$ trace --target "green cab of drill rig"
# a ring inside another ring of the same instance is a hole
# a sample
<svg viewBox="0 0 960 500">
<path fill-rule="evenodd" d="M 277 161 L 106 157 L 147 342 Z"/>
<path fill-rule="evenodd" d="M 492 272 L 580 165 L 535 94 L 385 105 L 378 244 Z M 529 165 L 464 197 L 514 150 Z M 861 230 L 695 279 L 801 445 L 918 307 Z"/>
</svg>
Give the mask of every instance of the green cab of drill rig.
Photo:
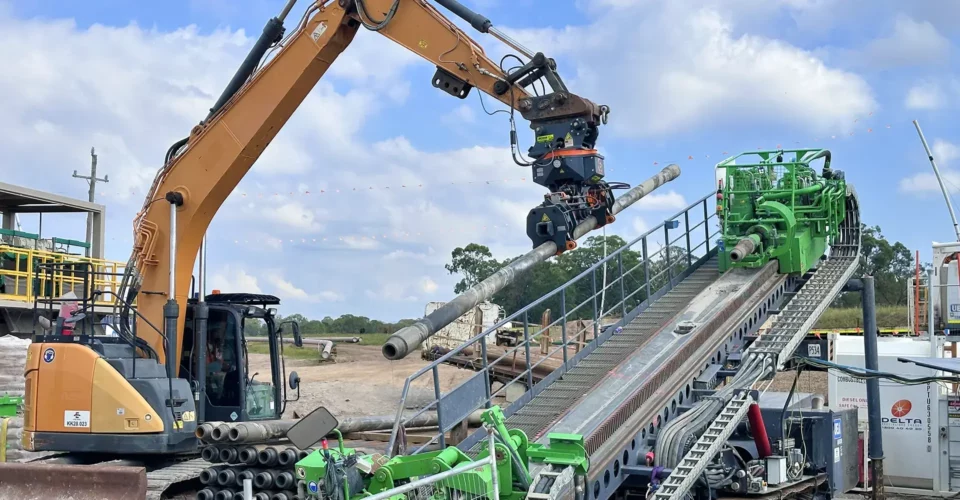
<svg viewBox="0 0 960 500">
<path fill-rule="evenodd" d="M 322 447 L 296 463 L 295 470 L 297 478 L 305 483 L 308 496 L 331 498 L 338 500 L 360 499 L 390 490 L 397 486 L 449 470 L 489 456 L 490 449 L 481 449 L 474 459 L 456 447 L 406 456 L 358 455 L 355 450 L 344 447 L 342 435 L 336 430 L 337 420 L 322 406 L 304 418 L 290 429 L 287 436 L 295 446 L 304 449 L 313 446 L 323 436 Z M 530 464 L 539 463 L 563 470 L 570 477 L 585 478 L 589 465 L 583 436 L 570 434 L 550 434 L 548 446 L 530 442 L 522 430 L 506 430 L 502 410 L 495 405 L 480 416 L 486 430 L 495 434 L 496 482 L 490 467 L 479 467 L 436 482 L 431 496 L 437 500 L 468 496 L 520 500 L 525 498 L 535 479 L 530 472 Z M 326 435 L 337 437 L 337 447 L 327 445 Z M 392 495 L 390 500 L 403 500 L 405 495 Z"/>
<path fill-rule="evenodd" d="M 838 235 L 839 228 L 846 215 L 845 205 L 847 190 L 843 172 L 831 169 L 831 152 L 823 149 L 798 149 L 749 152 L 732 157 L 717 164 L 717 170 L 723 170 L 717 193 L 717 211 L 722 230 L 718 253 L 720 272 L 739 267 L 750 268 L 762 267 L 772 260 L 778 260 L 780 274 L 803 274 L 811 269 Z M 824 159 L 821 174 L 817 173 L 811 164 L 818 159 Z"/>
</svg>

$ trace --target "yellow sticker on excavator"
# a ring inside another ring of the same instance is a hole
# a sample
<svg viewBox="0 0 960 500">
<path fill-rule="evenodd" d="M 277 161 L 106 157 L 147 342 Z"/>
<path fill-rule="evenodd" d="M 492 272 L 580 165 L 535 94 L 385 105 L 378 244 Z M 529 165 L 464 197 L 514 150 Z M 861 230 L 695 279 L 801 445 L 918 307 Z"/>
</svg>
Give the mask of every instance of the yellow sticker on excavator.
<svg viewBox="0 0 960 500">
<path fill-rule="evenodd" d="M 537 143 L 552 142 L 554 139 L 554 134 L 549 134 L 545 135 L 537 136 L 536 141 Z"/>
<path fill-rule="evenodd" d="M 541 222 L 550 222 L 550 220 L 547 215 L 547 214 L 543 213 L 545 214 L 542 215 Z"/>
</svg>

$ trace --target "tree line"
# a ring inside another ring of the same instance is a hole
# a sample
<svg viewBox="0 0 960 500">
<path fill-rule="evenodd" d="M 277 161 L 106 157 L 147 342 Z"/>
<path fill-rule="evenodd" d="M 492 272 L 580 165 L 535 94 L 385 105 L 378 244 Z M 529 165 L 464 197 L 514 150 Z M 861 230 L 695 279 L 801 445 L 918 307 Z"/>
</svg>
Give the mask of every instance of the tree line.
<svg viewBox="0 0 960 500">
<path fill-rule="evenodd" d="M 286 316 L 278 316 L 277 324 L 289 321 L 298 322 L 301 335 L 351 334 L 386 333 L 392 333 L 403 327 L 415 323 L 415 319 L 405 319 L 395 322 L 386 322 L 362 316 L 347 314 L 334 318 L 327 316 L 320 320 L 312 320 L 301 314 L 297 313 Z M 261 322 L 246 322 L 245 327 L 249 335 L 266 335 L 265 325 Z M 284 335 L 288 336 L 293 333 L 286 328 Z"/>
<path fill-rule="evenodd" d="M 502 307 L 508 315 L 520 310 L 571 280 L 579 277 L 576 283 L 566 289 L 562 297 L 558 292 L 528 310 L 529 321 L 538 323 L 543 312 L 549 308 L 555 319 L 564 310 L 571 312 L 573 318 L 587 319 L 593 317 L 594 309 L 612 312 L 613 317 L 623 310 L 629 311 L 686 269 L 700 255 L 688 255 L 684 247 L 649 248 L 650 258 L 644 264 L 639 244 L 624 250 L 590 273 L 585 272 L 627 243 L 622 237 L 614 235 L 588 237 L 576 249 L 536 265 L 494 296 L 492 301 Z M 913 253 L 900 241 L 892 242 L 883 235 L 880 227 L 863 225 L 861 261 L 856 276 L 874 275 L 877 306 L 905 306 L 913 298 L 907 287 L 908 281 L 916 272 Z M 444 266 L 448 272 L 461 277 L 452 290 L 456 295 L 484 280 L 517 258 L 497 259 L 485 245 L 472 243 L 452 250 L 450 262 Z M 315 320 L 298 313 L 283 317 L 280 321 L 297 321 L 303 334 L 311 335 L 338 334 L 390 333 L 413 323 L 414 319 L 387 322 L 349 314 Z M 837 307 L 860 307 L 859 293 L 841 294 L 833 305 Z M 607 291 L 594 303 L 595 289 Z M 927 272 L 931 264 L 923 264 L 921 273 Z M 648 288 L 645 276 L 651 277 Z M 621 268 L 624 278 L 619 280 Z"/>
<path fill-rule="evenodd" d="M 530 322 L 539 322 L 543 312 L 549 308 L 553 318 L 561 317 L 563 311 L 570 313 L 573 318 L 585 319 L 594 317 L 594 309 L 605 311 L 630 311 L 645 300 L 648 292 L 654 293 L 666 284 L 668 280 L 681 274 L 697 256 L 689 255 L 684 247 L 650 248 L 647 263 L 643 261 L 642 249 L 639 243 L 628 249 L 617 251 L 628 243 L 622 237 L 614 236 L 593 236 L 581 242 L 578 248 L 537 264 L 495 295 L 491 301 L 501 306 L 508 315 L 520 310 L 573 279 L 578 279 L 561 294 L 555 293 L 526 311 Z M 458 294 L 485 279 L 518 257 L 498 260 L 486 246 L 472 243 L 452 251 L 451 262 L 445 266 L 449 273 L 461 276 L 453 291 Z M 606 263 L 588 272 L 594 266 L 600 263 L 606 256 L 612 256 Z M 646 287 L 646 276 L 650 276 L 650 288 Z M 593 297 L 599 292 L 604 292 L 594 302 Z"/>
</svg>

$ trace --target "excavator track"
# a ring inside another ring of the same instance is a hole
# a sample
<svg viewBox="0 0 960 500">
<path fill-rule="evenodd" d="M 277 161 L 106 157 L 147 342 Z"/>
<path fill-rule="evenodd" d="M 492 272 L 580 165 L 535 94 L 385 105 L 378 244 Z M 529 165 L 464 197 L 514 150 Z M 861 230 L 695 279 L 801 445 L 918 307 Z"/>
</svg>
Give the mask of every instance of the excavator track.
<svg viewBox="0 0 960 500">
<path fill-rule="evenodd" d="M 170 497 L 165 495 L 172 487 L 180 485 L 187 482 L 194 482 L 198 484 L 199 476 L 201 471 L 210 466 L 209 463 L 199 458 L 195 458 L 189 460 L 178 462 L 152 470 L 148 470 L 147 475 L 147 489 L 146 500 L 160 500 Z"/>
<path fill-rule="evenodd" d="M 28 464 L 51 465 L 81 465 L 85 467 L 83 477 L 76 480 L 94 484 L 102 484 L 108 482 L 106 475 L 114 475 L 118 470 L 142 468 L 146 469 L 146 500 L 163 500 L 173 498 L 190 498 L 200 488 L 199 477 L 201 471 L 211 465 L 200 458 L 151 459 L 122 459 L 100 458 L 91 455 L 67 453 L 47 457 L 27 462 Z M 74 491 L 94 490 L 92 488 L 85 488 L 84 484 L 72 483 L 68 486 Z"/>
</svg>

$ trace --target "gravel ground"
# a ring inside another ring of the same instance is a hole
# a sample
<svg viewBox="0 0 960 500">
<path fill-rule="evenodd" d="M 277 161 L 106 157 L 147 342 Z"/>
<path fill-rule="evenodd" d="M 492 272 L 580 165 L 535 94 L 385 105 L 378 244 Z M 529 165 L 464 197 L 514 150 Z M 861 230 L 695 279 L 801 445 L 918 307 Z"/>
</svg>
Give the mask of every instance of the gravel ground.
<svg viewBox="0 0 960 500">
<path fill-rule="evenodd" d="M 801 375 L 797 385 L 797 392 L 816 394 L 820 394 L 828 399 L 828 377 L 827 372 L 804 371 Z M 796 376 L 796 371 L 780 372 L 775 377 L 768 390 L 772 392 L 789 392 Z M 824 404 L 829 404 L 825 399 Z"/>
<path fill-rule="evenodd" d="M 301 378 L 300 400 L 287 405 L 285 417 L 291 418 L 294 411 L 304 415 L 322 405 L 337 417 L 395 415 L 406 378 L 429 363 L 420 358 L 419 351 L 400 361 L 387 361 L 381 353 L 380 346 L 349 344 L 337 344 L 336 361 L 320 363 L 315 360 L 287 360 L 286 367 L 287 372 L 296 370 Z M 419 407 L 432 401 L 434 397 L 432 376 L 426 375 L 416 381 L 407 402 L 407 408 Z M 439 368 L 441 390 L 445 393 L 475 373 L 444 365 Z M 269 356 L 264 354 L 250 354 L 251 370 L 269 374 Z"/>
</svg>

